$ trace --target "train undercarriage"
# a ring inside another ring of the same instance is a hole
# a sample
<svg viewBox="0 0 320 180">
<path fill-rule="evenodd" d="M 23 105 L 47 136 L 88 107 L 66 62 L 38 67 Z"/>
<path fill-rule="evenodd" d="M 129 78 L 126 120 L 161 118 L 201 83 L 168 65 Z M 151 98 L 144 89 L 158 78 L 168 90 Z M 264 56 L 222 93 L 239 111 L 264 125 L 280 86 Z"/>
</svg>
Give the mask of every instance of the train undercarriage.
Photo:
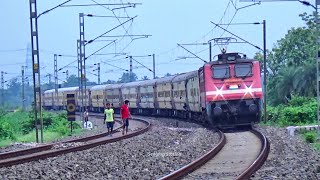
<svg viewBox="0 0 320 180">
<path fill-rule="evenodd" d="M 244 99 L 242 100 L 232 100 L 224 101 L 210 102 L 207 106 L 207 112 L 210 123 L 212 125 L 216 127 L 244 126 L 251 125 L 259 122 L 261 117 L 261 114 L 260 99 Z"/>
</svg>

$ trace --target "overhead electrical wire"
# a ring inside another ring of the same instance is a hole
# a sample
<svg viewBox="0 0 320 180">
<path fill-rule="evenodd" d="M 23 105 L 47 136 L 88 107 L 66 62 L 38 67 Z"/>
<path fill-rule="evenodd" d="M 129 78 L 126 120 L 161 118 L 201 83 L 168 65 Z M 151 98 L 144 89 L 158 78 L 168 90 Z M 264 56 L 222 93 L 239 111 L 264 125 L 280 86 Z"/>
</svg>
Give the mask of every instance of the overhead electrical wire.
<svg viewBox="0 0 320 180">
<path fill-rule="evenodd" d="M 126 69 L 113 65 L 109 63 L 103 62 L 103 64 L 106 64 L 113 67 L 126 71 L 130 71 L 127 69 Z"/>
<path fill-rule="evenodd" d="M 133 17 L 128 20 L 113 28 L 107 31 L 93 39 L 88 41 L 85 45 L 92 43 L 94 41 L 99 38 L 112 31 L 116 29 L 122 25 L 128 22 L 133 20 L 133 19 L 137 17 L 138 16 L 135 16 Z"/>
<path fill-rule="evenodd" d="M 106 32 L 87 42 L 85 45 L 86 45 L 93 42 L 104 35 L 110 32 L 119 27 L 121 26 L 119 25 L 115 27 L 110 30 L 109 30 Z M 59 69 L 59 71 L 78 61 L 79 60 L 76 60 Z M 138 17 L 136 16 L 132 18 L 131 18 L 123 23 L 123 24 L 129 21 L 135 19 L 133 18 Z M 95 52 L 96 53 L 103 49 L 103 48 Z M 104 48 L 107 47 L 107 46 L 104 46 Z M 89 55 L 91 56 L 94 54 Z M 85 58 L 88 59 L 88 57 Z M 110 44 L 109 42 L 108 46 L 109 44 Z"/>
<path fill-rule="evenodd" d="M 113 40 L 113 41 L 104 46 L 96 51 L 85 58 L 85 60 L 99 52 L 103 49 L 107 47 L 111 44 L 115 42 L 116 41 L 118 40 Z"/>
<path fill-rule="evenodd" d="M 134 61 L 141 65 L 145 68 L 152 72 L 154 71 L 152 70 L 141 63 L 135 59 L 131 57 Z"/>
<path fill-rule="evenodd" d="M 132 21 L 131 23 L 127 29 L 124 27 L 123 22 L 122 24 L 119 18 L 117 18 L 118 21 L 122 26 L 126 33 L 125 34 L 125 35 L 129 34 L 129 30 L 128 29 L 132 27 Z M 110 11 L 114 14 L 115 17 L 117 17 L 113 10 L 107 7 L 106 7 L 103 5 L 94 0 L 91 0 L 91 1 L 96 3 L 96 4 L 100 5 L 104 8 Z M 131 40 L 124 48 L 119 51 L 122 52 L 130 46 L 131 44 L 135 39 L 134 39 L 130 36 L 128 36 L 132 39 Z M 128 14 L 125 7 L 124 10 L 128 17 L 130 16 Z M 123 6 L 126 5 L 122 2 L 124 1 L 121 1 Z M 120 42 L 124 37 L 124 36 L 119 40 Z"/>
<path fill-rule="evenodd" d="M 168 50 L 161 52 L 157 55 L 157 57 L 162 56 L 164 54 L 168 54 L 170 52 L 174 51 L 179 48 L 178 44 L 177 46 Z M 229 0 L 229 1 L 225 9 L 222 17 L 220 18 L 219 22 L 220 24 L 226 15 L 228 9 L 232 0 Z M 193 42 L 194 43 L 195 43 L 209 35 L 216 27 L 213 27 L 210 31 L 201 37 L 201 39 L 199 39 Z M 202 50 L 202 52 L 209 49 L 209 48 L 204 49 L 206 50 Z"/>
<path fill-rule="evenodd" d="M 92 0 L 90 1 L 97 3 L 95 4 L 99 5 L 104 8 L 110 11 L 114 14 L 115 17 L 117 17 L 113 10 L 109 9 L 111 8 L 105 7 L 105 5 L 101 4 L 94 0 Z M 124 26 L 122 22 L 121 22 L 119 18 L 117 18 L 118 21 L 128 35 L 128 31 Z M 124 3 L 120 4 L 123 5 L 123 4 Z M 132 41 L 132 36 L 131 39 Z"/>
<path fill-rule="evenodd" d="M 99 6 L 114 5 L 124 5 L 119 3 L 119 4 L 102 3 L 101 4 L 99 3 L 95 3 L 97 4 L 79 4 L 63 5 L 59 7 L 85 7 L 92 6 L 96 6 L 101 5 Z M 142 3 L 128 3 L 128 5 L 129 7 L 137 5 L 139 5 Z M 95 2 L 93 0 L 91 1 Z"/>
<path fill-rule="evenodd" d="M 26 49 L 13 49 L 11 50 L 0 50 L 0 53 L 15 52 L 28 50 Z"/>
</svg>

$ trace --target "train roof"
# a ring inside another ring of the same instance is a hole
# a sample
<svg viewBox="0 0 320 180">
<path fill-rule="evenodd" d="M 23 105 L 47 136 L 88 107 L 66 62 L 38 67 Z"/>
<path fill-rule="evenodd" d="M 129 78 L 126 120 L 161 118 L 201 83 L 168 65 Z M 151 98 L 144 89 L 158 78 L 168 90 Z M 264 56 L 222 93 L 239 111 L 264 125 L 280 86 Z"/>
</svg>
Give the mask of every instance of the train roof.
<svg viewBox="0 0 320 180">
<path fill-rule="evenodd" d="M 105 84 L 103 85 L 96 85 L 91 87 L 90 90 L 103 90 L 107 88 L 107 87 L 113 85 L 111 84 Z"/>
<path fill-rule="evenodd" d="M 153 79 L 151 80 L 144 80 L 138 81 L 127 83 L 122 86 L 122 88 L 125 87 L 129 87 L 144 86 L 152 86 L 150 85 L 154 86 L 156 81 L 157 81 L 157 79 Z"/>
<path fill-rule="evenodd" d="M 123 86 L 121 88 L 133 87 L 140 86 L 140 85 L 143 81 L 142 80 L 140 81 L 131 82 L 123 84 Z"/>
<path fill-rule="evenodd" d="M 172 81 L 172 82 L 176 82 L 183 81 L 190 78 L 197 76 L 197 72 L 199 71 L 195 70 L 197 71 L 193 71 L 185 73 L 175 76 L 173 80 Z"/>
<path fill-rule="evenodd" d="M 58 91 L 59 92 L 74 91 L 76 91 L 80 88 L 78 87 L 68 87 L 64 88 L 59 88 Z M 87 86 L 87 88 L 88 88 L 88 87 Z"/>
<path fill-rule="evenodd" d="M 111 85 L 106 87 L 106 89 L 115 89 L 120 88 L 125 84 L 123 83 L 119 84 L 111 84 Z"/>
<path fill-rule="evenodd" d="M 245 54 L 237 52 L 231 52 L 225 53 L 227 52 L 222 52 L 222 54 L 218 54 L 218 60 L 213 61 L 205 64 L 208 65 L 212 65 L 229 64 L 233 64 L 240 63 L 251 62 L 258 61 L 254 59 L 249 59 Z M 240 55 L 242 54 L 243 56 Z"/>
<path fill-rule="evenodd" d="M 50 93 L 55 92 L 55 89 L 52 89 L 44 91 L 44 93 Z"/>
<path fill-rule="evenodd" d="M 153 79 L 149 80 L 141 81 L 142 82 L 138 85 L 143 86 L 154 86 L 156 82 L 158 79 Z"/>
<path fill-rule="evenodd" d="M 177 76 L 178 75 L 175 75 L 166 77 L 158 79 L 157 78 L 156 84 L 161 84 L 171 82 L 173 78 Z"/>
<path fill-rule="evenodd" d="M 90 86 L 86 86 L 86 89 L 90 89 L 89 90 L 93 87 L 97 85 L 92 85 Z"/>
</svg>

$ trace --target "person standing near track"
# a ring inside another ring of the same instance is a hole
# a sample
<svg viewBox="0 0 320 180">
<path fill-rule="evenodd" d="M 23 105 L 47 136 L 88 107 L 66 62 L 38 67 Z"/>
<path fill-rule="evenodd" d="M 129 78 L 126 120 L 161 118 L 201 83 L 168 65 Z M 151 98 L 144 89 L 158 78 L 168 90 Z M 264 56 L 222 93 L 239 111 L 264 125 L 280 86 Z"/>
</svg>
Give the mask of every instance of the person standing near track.
<svg viewBox="0 0 320 180">
<path fill-rule="evenodd" d="M 87 125 L 89 114 L 88 109 L 86 109 L 83 115 L 84 115 L 84 120 L 86 124 L 87 127 Z"/>
<path fill-rule="evenodd" d="M 126 128 L 126 135 L 128 131 L 129 122 L 129 118 L 132 118 L 129 110 L 129 100 L 125 100 L 124 104 L 121 107 L 120 114 L 123 124 L 123 129 L 122 133 L 124 136 L 124 131 Z"/>
<path fill-rule="evenodd" d="M 110 103 L 106 103 L 106 108 L 104 112 L 105 116 L 105 122 L 107 123 L 108 135 L 110 132 L 110 136 L 113 136 L 111 135 L 113 131 L 114 121 L 114 111 L 112 107 L 111 109 Z"/>
<path fill-rule="evenodd" d="M 87 108 L 84 113 L 84 118 L 86 123 L 88 120 L 89 113 Z"/>
</svg>

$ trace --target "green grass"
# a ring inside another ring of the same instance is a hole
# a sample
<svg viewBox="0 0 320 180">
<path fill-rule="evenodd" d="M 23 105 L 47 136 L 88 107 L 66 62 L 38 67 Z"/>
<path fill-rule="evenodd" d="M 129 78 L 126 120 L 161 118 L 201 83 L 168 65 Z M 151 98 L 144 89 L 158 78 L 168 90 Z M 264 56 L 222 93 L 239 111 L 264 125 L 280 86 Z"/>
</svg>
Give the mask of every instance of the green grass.
<svg viewBox="0 0 320 180">
<path fill-rule="evenodd" d="M 17 142 L 23 142 L 21 143 L 30 142 L 34 142 L 36 141 L 35 136 L 36 138 L 36 132 L 34 131 L 32 132 L 22 136 L 17 137 L 16 143 Z M 62 137 L 59 133 L 55 132 L 45 131 L 44 134 L 44 142 L 49 142 L 55 140 L 56 140 Z M 40 140 L 40 131 L 39 133 L 39 142 Z"/>
<path fill-rule="evenodd" d="M 300 132 L 301 139 L 302 137 L 307 143 L 311 143 L 312 147 L 319 152 L 320 152 L 320 143 L 318 139 L 317 141 L 318 136 L 317 131 L 304 131 Z"/>
<path fill-rule="evenodd" d="M 4 147 L 9 145 L 14 142 L 11 141 L 13 140 L 7 139 L 5 140 L 1 140 L 0 143 L 0 147 Z"/>
<path fill-rule="evenodd" d="M 17 139 L 15 140 L 8 139 L 0 141 L 0 147 L 4 147 L 14 143 L 25 143 L 36 142 L 36 133 L 37 132 L 33 131 L 25 135 L 23 135 L 17 136 Z M 55 140 L 61 139 L 66 137 L 69 135 L 61 135 L 60 133 L 56 132 L 48 131 L 44 131 L 44 143 L 51 142 Z M 81 129 L 77 129 L 73 131 L 72 135 L 77 135 L 82 133 L 84 131 Z M 40 140 L 40 131 L 39 133 L 39 142 Z"/>
<path fill-rule="evenodd" d="M 320 143 L 314 143 L 313 146 L 319 153 L 320 151 Z"/>
<path fill-rule="evenodd" d="M 4 140 L 1 140 L 0 145 L 0 147 L 7 146 L 14 143 L 25 143 L 36 142 L 36 132 L 34 131 L 25 135 L 17 136 L 17 139 L 15 140 L 8 139 Z M 64 137 L 60 134 L 56 132 L 44 131 L 44 142 L 50 142 L 54 140 L 60 139 Z M 39 134 L 39 142 L 40 140 L 40 132 Z"/>
<path fill-rule="evenodd" d="M 36 141 L 35 135 L 33 115 L 32 112 L 12 112 L 4 114 L 0 112 L 1 117 L 0 118 L 0 146 L 6 146 L 11 144 L 15 142 L 19 143 L 34 142 Z M 66 137 L 70 135 L 70 122 L 67 121 L 67 116 L 66 112 L 57 113 L 49 112 L 43 112 L 44 138 L 44 142 L 48 142 L 52 141 Z M 76 135 L 82 133 L 81 126 L 79 122 L 73 124 L 74 130 L 73 135 Z M 39 133 L 39 140 L 40 138 L 40 131 Z"/>
</svg>

